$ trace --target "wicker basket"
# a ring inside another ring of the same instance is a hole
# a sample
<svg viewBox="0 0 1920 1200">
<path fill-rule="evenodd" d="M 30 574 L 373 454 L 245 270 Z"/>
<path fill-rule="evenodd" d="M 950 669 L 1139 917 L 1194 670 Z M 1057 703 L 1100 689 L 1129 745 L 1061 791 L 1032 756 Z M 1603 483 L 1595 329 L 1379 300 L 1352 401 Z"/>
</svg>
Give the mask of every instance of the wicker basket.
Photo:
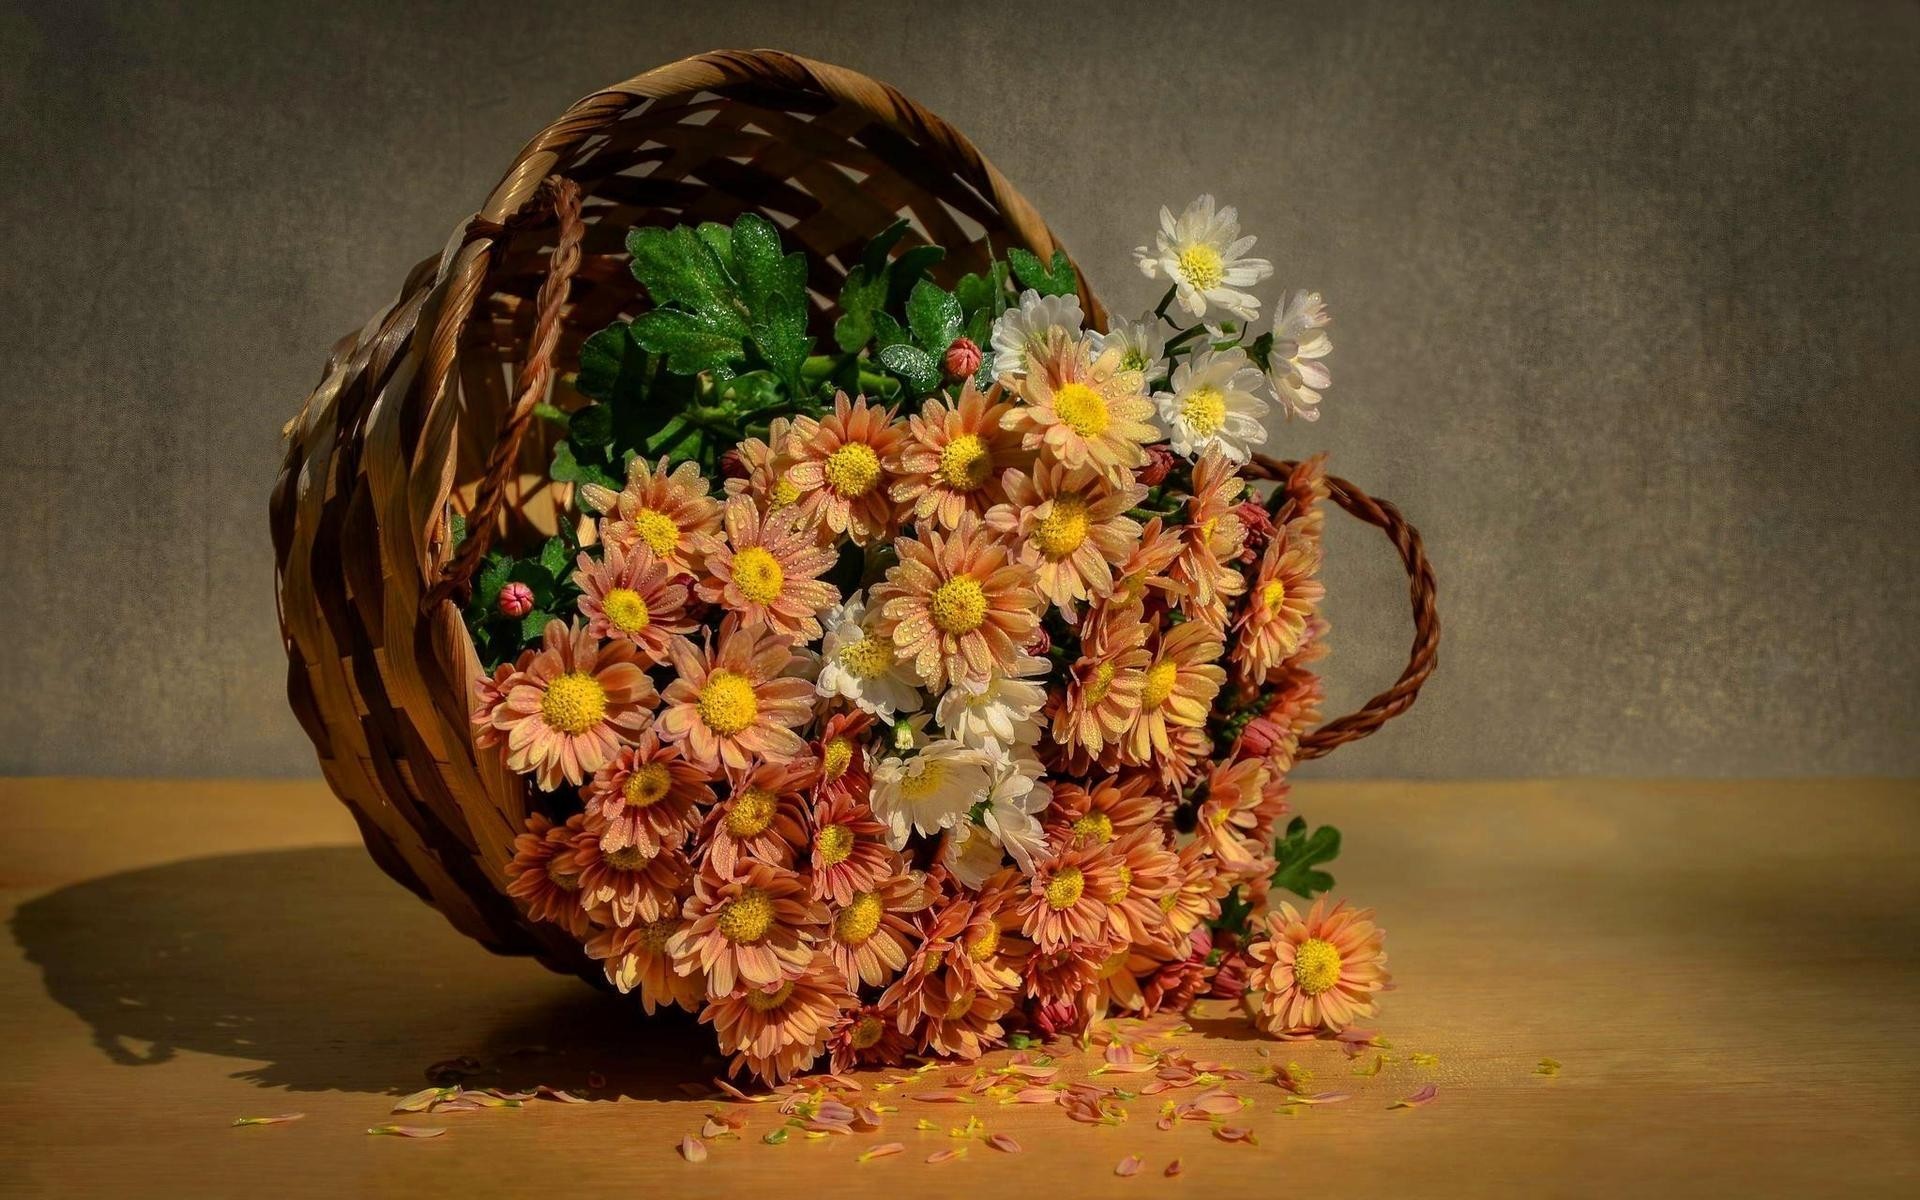
<svg viewBox="0 0 1920 1200">
<path fill-rule="evenodd" d="M 480 665 L 455 602 L 489 542 L 519 543 L 553 532 L 571 497 L 547 479 L 548 436 L 532 409 L 559 388 L 553 365 L 574 362 L 581 339 L 618 317 L 635 299 L 622 239 L 629 228 L 765 214 L 808 254 L 820 323 L 865 242 L 904 214 L 915 225 L 908 244 L 929 239 L 947 247 L 946 282 L 1016 244 L 1047 257 L 1057 244 L 1041 218 L 960 133 L 892 88 L 845 69 L 772 51 L 710 53 L 662 67 L 580 101 L 526 145 L 476 216 L 455 232 L 443 253 L 415 266 L 392 306 L 336 345 L 320 384 L 288 427 L 288 455 L 271 500 L 280 619 L 290 661 L 289 696 L 333 789 L 356 817 L 369 851 L 386 872 L 445 914 L 457 928 L 497 952 L 535 955 L 552 968 L 601 982 L 601 974 L 564 931 L 527 921 L 504 893 L 512 842 L 529 808 L 525 781 L 471 746 L 467 702 Z M 1409 666 L 1392 689 L 1305 738 L 1303 759 L 1369 733 L 1410 704 L 1435 662 L 1434 584 L 1417 535 L 1393 507 L 1334 479 L 1333 499 L 1391 536 L 1409 572 L 1417 631 Z M 448 508 L 467 513 L 470 534 L 456 556 L 449 547 Z M 1105 311 L 1083 282 L 1081 300 L 1090 321 L 1104 328 Z M 1291 465 L 1261 458 L 1249 473 L 1272 478 Z"/>
</svg>

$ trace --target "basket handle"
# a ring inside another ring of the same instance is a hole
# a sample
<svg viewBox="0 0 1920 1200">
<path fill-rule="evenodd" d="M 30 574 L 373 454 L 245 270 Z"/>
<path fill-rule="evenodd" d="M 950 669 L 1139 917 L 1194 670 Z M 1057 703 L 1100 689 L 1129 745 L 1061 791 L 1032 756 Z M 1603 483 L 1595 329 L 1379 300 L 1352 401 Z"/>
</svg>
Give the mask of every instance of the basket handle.
<svg viewBox="0 0 1920 1200">
<path fill-rule="evenodd" d="M 1347 513 L 1383 530 L 1392 541 L 1407 572 L 1415 632 L 1406 666 L 1393 685 L 1371 698 L 1355 712 L 1323 724 L 1302 737 L 1295 759 L 1302 761 L 1326 756 L 1341 745 L 1366 737 L 1412 706 L 1421 688 L 1436 667 L 1440 625 L 1435 602 L 1436 582 L 1419 533 L 1390 501 L 1376 499 L 1345 479 L 1328 475 L 1329 496 Z M 1256 454 L 1247 474 L 1276 481 L 1287 479 L 1298 463 Z"/>
<path fill-rule="evenodd" d="M 480 239 L 495 240 L 508 231 L 554 221 L 559 227 L 547 274 L 538 292 L 536 323 L 517 376 L 517 399 L 499 434 L 467 516 L 467 536 L 445 566 L 438 581 L 426 596 L 428 606 L 465 592 L 490 545 L 508 479 L 514 474 L 521 442 L 534 417 L 536 407 L 547 397 L 553 374 L 553 361 L 572 279 L 581 261 L 580 244 L 585 230 L 579 185 L 561 175 L 548 176 L 525 207 L 503 224 L 476 217 L 468 224 L 463 245 Z"/>
</svg>

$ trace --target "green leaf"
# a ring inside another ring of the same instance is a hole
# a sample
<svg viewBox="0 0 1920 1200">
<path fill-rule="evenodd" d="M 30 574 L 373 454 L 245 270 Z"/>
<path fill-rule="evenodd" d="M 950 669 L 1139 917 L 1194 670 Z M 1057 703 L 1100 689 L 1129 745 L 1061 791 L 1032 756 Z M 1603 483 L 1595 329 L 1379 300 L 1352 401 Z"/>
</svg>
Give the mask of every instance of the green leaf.
<svg viewBox="0 0 1920 1200">
<path fill-rule="evenodd" d="M 574 455 L 573 448 L 569 441 L 564 440 L 555 444 L 552 463 L 549 471 L 550 477 L 557 481 L 579 484 L 595 484 L 616 490 L 621 484 L 611 474 L 597 465 L 579 462 Z"/>
<path fill-rule="evenodd" d="M 903 342 L 889 345 L 881 349 L 878 355 L 880 363 L 902 379 L 915 393 L 923 395 L 930 393 L 938 386 L 941 377 L 939 363 L 924 350 Z"/>
<path fill-rule="evenodd" d="M 1271 877 L 1272 886 L 1290 891 L 1306 900 L 1335 886 L 1333 876 L 1314 868 L 1319 864 L 1329 862 L 1338 857 L 1341 840 L 1340 832 L 1332 826 L 1322 826 L 1308 834 L 1305 818 L 1295 817 L 1287 827 L 1284 838 L 1276 839 L 1274 849 L 1278 867 Z"/>
<path fill-rule="evenodd" d="M 449 515 L 449 536 L 451 546 L 457 548 L 465 540 L 467 533 L 467 522 L 464 514 L 452 511 Z"/>
<path fill-rule="evenodd" d="M 838 298 L 842 315 L 835 324 L 835 341 L 843 353 L 855 354 L 871 340 L 874 334 L 874 316 L 884 302 L 886 295 L 886 279 L 884 267 L 879 275 L 869 274 L 864 266 L 856 266 L 847 276 Z"/>
<path fill-rule="evenodd" d="M 876 354 L 890 346 L 898 344 L 912 344 L 908 331 L 886 312 L 876 312 L 873 317 Z"/>
<path fill-rule="evenodd" d="M 748 331 L 738 323 L 737 314 L 732 319 L 709 312 L 690 313 L 669 309 L 656 309 L 635 319 L 632 326 L 634 340 L 648 350 L 666 356 L 668 369 L 678 374 L 691 375 L 710 370 L 744 357 L 743 341 Z"/>
<path fill-rule="evenodd" d="M 731 254 L 742 300 L 750 313 L 757 317 L 765 315 L 772 298 L 788 291 L 788 276 L 784 265 L 779 234 L 772 222 L 756 214 L 746 213 L 737 219 L 731 231 Z"/>
<path fill-rule="evenodd" d="M 508 581 L 514 564 L 510 557 L 495 551 L 487 556 L 478 577 L 475 589 L 475 598 L 483 612 L 491 611 L 497 601 L 500 592 Z"/>
<path fill-rule="evenodd" d="M 802 297 L 783 291 L 770 294 L 752 328 L 752 337 L 757 350 L 794 395 L 799 395 L 804 389 L 800 374 L 814 341 L 806 335 L 807 307 Z"/>
<path fill-rule="evenodd" d="M 955 288 L 955 294 L 965 311 L 970 314 L 993 307 L 996 301 L 1004 298 L 1008 273 L 1007 263 L 996 259 L 990 265 L 985 275 L 969 273 L 961 277 Z"/>
<path fill-rule="evenodd" d="M 1078 283 L 1077 274 L 1063 251 L 1056 250 L 1049 265 L 1043 263 L 1037 256 L 1022 248 L 1016 247 L 1009 250 L 1008 259 L 1021 283 L 1043 295 L 1067 295 L 1076 293 Z"/>
<path fill-rule="evenodd" d="M 590 399 L 609 401 L 633 396 L 643 389 L 647 363 L 646 353 L 633 341 L 628 323 L 623 321 L 608 326 L 589 337 L 581 347 L 578 372 L 574 384 L 575 390 Z"/>
<path fill-rule="evenodd" d="M 726 225 L 716 222 L 703 222 L 695 230 L 697 236 L 712 251 L 723 267 L 730 274 L 736 274 L 736 266 L 732 232 Z"/>
<path fill-rule="evenodd" d="M 945 249 L 936 245 L 921 245 L 903 252 L 891 265 L 888 276 L 887 308 L 897 311 L 904 306 L 912 290 L 932 266 L 945 258 Z"/>
<path fill-rule="evenodd" d="M 900 218 L 870 241 L 864 251 L 860 265 L 869 278 L 881 278 L 885 272 L 888 254 L 907 232 L 910 222 L 905 218 Z"/>
<path fill-rule="evenodd" d="M 692 229 L 682 226 L 669 230 L 652 227 L 631 230 L 627 239 L 634 274 L 647 289 L 656 305 L 677 305 L 703 317 L 710 332 L 729 332 L 742 340 L 748 332 L 740 300 L 720 258 Z M 652 350 L 636 324 L 635 339 Z"/>
<path fill-rule="evenodd" d="M 583 454 L 589 447 L 598 452 L 587 456 L 595 462 L 605 461 L 604 450 L 612 440 L 614 416 L 612 406 L 607 404 L 592 404 L 572 415 L 568 424 L 568 440 Z"/>
<path fill-rule="evenodd" d="M 960 334 L 963 318 L 961 303 L 952 295 L 929 281 L 922 281 L 915 286 L 908 300 L 907 313 L 909 325 L 921 347 L 936 355 L 943 353 Z"/>
<path fill-rule="evenodd" d="M 561 537 L 551 537 L 542 547 L 539 556 L 539 564 L 556 580 L 563 578 L 569 564 L 568 548 Z"/>
<path fill-rule="evenodd" d="M 528 613 L 521 619 L 519 629 L 520 638 L 523 643 L 538 644 L 542 639 L 546 625 L 556 618 L 551 614 L 537 609 Z"/>
</svg>

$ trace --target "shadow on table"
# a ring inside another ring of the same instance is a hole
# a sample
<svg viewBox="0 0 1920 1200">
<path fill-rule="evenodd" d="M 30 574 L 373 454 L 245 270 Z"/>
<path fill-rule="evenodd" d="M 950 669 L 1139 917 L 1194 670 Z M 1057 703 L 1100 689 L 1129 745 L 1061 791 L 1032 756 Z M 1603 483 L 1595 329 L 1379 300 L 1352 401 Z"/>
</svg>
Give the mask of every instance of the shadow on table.
<svg viewBox="0 0 1920 1200">
<path fill-rule="evenodd" d="M 210 857 L 117 874 L 65 887 L 23 904 L 10 924 L 27 958 L 41 968 L 49 996 L 88 1022 L 98 1049 L 117 1064 L 134 1067 L 165 1063 L 184 1050 L 259 1061 L 237 1076 L 290 1090 L 404 1093 L 425 1085 L 428 1066 L 468 1055 L 481 1065 L 468 1084 L 527 1088 L 537 1084 L 650 1099 L 683 1098 L 677 1081 L 710 1079 L 717 1071 L 708 1034 L 683 1013 L 645 1019 L 633 1001 L 549 974 L 531 962 L 496 958 L 454 932 L 440 917 L 377 872 L 359 847 L 324 847 Z"/>
</svg>

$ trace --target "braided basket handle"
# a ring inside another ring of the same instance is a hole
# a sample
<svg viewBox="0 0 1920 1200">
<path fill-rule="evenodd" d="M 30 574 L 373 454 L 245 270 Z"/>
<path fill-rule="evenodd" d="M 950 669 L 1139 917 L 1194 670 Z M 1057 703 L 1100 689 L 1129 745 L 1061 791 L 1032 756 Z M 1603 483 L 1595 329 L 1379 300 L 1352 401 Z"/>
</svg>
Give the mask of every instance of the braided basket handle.
<svg viewBox="0 0 1920 1200">
<path fill-rule="evenodd" d="M 477 217 L 468 225 L 464 242 L 497 239 L 508 231 L 552 220 L 559 228 L 547 275 L 538 291 L 536 324 L 517 377 L 516 400 L 498 436 L 467 517 L 468 532 L 426 598 L 429 605 L 467 592 L 471 580 L 490 545 L 507 483 L 515 471 L 521 441 L 534 419 L 536 407 L 546 398 L 553 376 L 553 358 L 559 340 L 570 284 L 581 259 L 580 244 L 585 230 L 579 185 L 563 176 L 549 176 L 524 208 L 504 225 Z"/>
<path fill-rule="evenodd" d="M 1296 756 L 1299 761 L 1323 757 L 1342 745 L 1369 736 L 1389 720 L 1410 708 L 1437 664 L 1440 625 L 1435 602 L 1436 582 L 1419 533 L 1392 503 L 1372 497 L 1350 482 L 1339 477 L 1327 476 L 1330 497 L 1347 513 L 1383 530 L 1392 541 L 1407 572 L 1415 632 L 1406 667 L 1392 686 L 1369 699 L 1358 711 L 1323 724 L 1302 738 Z M 1246 472 L 1254 478 L 1284 481 L 1298 464 L 1256 453 Z"/>
</svg>

